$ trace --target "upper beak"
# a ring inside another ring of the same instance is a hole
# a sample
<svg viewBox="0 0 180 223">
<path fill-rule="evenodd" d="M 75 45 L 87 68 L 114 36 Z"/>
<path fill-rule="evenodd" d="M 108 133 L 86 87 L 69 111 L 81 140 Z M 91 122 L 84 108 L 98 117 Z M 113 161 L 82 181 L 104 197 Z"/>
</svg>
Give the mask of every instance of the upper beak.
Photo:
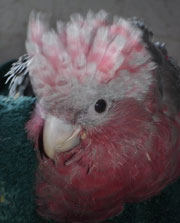
<svg viewBox="0 0 180 223">
<path fill-rule="evenodd" d="M 79 134 L 81 130 L 81 126 L 74 126 L 67 123 L 63 120 L 59 119 L 54 116 L 50 115 L 48 115 L 46 119 L 44 124 L 43 135 L 43 140 L 44 150 L 46 154 L 49 158 L 54 159 L 54 157 L 55 153 L 59 152 L 64 152 L 69 150 L 79 144 L 80 140 Z"/>
</svg>

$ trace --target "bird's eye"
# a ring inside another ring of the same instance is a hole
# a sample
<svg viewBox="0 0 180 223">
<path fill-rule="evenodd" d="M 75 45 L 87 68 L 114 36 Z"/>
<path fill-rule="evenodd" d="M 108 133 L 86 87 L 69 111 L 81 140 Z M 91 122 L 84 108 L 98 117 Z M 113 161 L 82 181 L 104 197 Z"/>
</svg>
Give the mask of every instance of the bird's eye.
<svg viewBox="0 0 180 223">
<path fill-rule="evenodd" d="M 95 107 L 95 111 L 98 113 L 102 113 L 106 110 L 107 104 L 105 100 L 103 99 L 99 99 L 96 103 L 94 109 Z"/>
</svg>

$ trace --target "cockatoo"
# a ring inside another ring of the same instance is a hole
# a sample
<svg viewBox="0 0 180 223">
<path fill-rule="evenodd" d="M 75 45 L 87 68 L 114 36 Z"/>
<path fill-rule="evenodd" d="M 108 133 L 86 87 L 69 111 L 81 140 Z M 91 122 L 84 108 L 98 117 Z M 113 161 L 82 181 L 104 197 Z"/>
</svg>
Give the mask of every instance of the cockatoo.
<svg viewBox="0 0 180 223">
<path fill-rule="evenodd" d="M 90 11 L 84 18 L 81 14 L 76 14 L 70 17 L 70 21 L 66 23 L 59 21 L 56 30 L 49 29 L 48 23 L 42 14 L 32 15 L 29 22 L 26 46 L 28 56 L 25 61 L 29 79 L 34 93 L 37 99 L 35 109 L 26 127 L 29 138 L 34 141 L 39 163 L 36 178 L 36 191 L 38 211 L 42 216 L 61 222 L 86 223 L 95 223 L 114 216 L 120 214 L 125 203 L 141 201 L 159 193 L 165 186 L 179 177 L 180 173 L 180 105 L 179 68 L 168 56 L 163 44 L 152 42 L 152 34 L 142 23 L 134 19 L 126 19 L 115 17 L 111 23 L 108 19 L 108 13 L 101 11 L 95 14 Z"/>
</svg>

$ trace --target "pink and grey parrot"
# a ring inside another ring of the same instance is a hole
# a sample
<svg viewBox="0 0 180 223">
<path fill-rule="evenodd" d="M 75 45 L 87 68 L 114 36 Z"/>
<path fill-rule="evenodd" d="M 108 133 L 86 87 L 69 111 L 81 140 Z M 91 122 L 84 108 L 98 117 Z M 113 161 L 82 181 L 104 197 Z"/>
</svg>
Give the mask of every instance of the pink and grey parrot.
<svg viewBox="0 0 180 223">
<path fill-rule="evenodd" d="M 30 81 L 34 94 L 37 99 L 35 109 L 26 127 L 29 138 L 34 141 L 39 164 L 36 176 L 36 191 L 38 211 L 42 216 L 61 222 L 95 223 L 119 214 L 123 209 L 124 203 L 141 201 L 159 193 L 165 186 L 179 177 L 180 173 L 180 84 L 179 68 L 168 56 L 163 44 L 152 42 L 152 32 L 136 19 L 126 19 L 115 17 L 113 22 L 109 22 L 107 12 L 101 11 L 96 14 L 89 12 L 86 17 L 77 14 L 72 16 L 68 23 L 58 22 L 56 31 L 49 28 L 45 18 L 40 14 L 31 16 L 28 29 L 28 34 L 26 43 L 27 55 L 24 59 L 24 63 L 28 72 L 22 74 Z M 13 69 L 25 69 L 16 63 Z"/>
</svg>

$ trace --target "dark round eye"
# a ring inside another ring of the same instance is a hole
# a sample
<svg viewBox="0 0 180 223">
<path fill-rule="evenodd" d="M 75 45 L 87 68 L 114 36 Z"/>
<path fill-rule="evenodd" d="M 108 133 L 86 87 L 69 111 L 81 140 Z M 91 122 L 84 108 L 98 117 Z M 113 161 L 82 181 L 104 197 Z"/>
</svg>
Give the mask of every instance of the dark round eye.
<svg viewBox="0 0 180 223">
<path fill-rule="evenodd" d="M 103 113 L 106 109 L 107 104 L 105 100 L 104 99 L 100 99 L 96 102 L 95 107 L 95 111 L 99 113 Z"/>
</svg>

